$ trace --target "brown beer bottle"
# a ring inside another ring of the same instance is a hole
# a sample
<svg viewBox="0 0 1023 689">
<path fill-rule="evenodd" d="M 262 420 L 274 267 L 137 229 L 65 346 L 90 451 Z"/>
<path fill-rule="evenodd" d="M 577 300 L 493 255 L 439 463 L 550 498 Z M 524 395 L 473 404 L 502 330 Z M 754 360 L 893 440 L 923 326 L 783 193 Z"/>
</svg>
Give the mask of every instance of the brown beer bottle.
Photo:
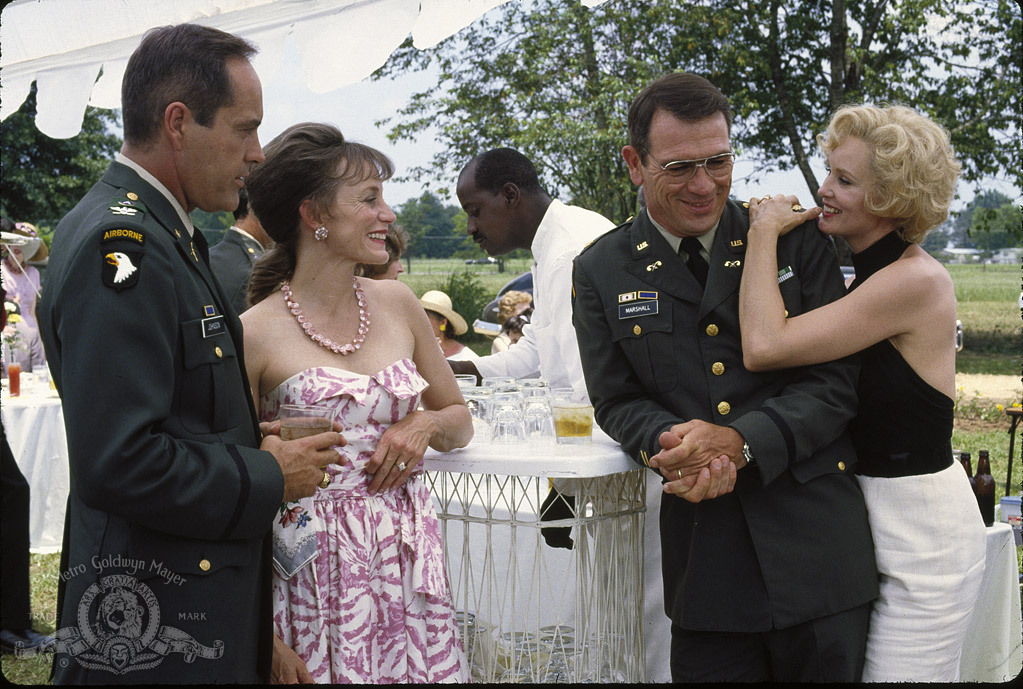
<svg viewBox="0 0 1023 689">
<path fill-rule="evenodd" d="M 978 503 L 983 520 L 986 526 L 991 526 L 994 522 L 995 481 L 990 472 L 989 458 L 987 449 L 979 451 L 976 479 L 976 493 Z"/>
<path fill-rule="evenodd" d="M 973 474 L 971 456 L 969 452 L 964 451 L 960 453 L 960 461 L 965 470 L 968 477 L 971 489 L 975 497 L 977 492 L 976 481 Z"/>
</svg>

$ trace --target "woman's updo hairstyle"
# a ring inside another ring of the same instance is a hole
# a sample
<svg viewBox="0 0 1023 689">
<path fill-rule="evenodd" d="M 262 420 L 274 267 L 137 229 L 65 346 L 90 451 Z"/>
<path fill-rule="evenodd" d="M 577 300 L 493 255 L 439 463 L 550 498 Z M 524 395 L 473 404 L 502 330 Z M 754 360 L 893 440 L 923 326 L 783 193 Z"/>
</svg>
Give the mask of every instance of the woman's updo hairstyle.
<svg viewBox="0 0 1023 689">
<path fill-rule="evenodd" d="M 250 276 L 247 299 L 250 305 L 256 304 L 277 290 L 283 280 L 290 279 L 295 270 L 296 252 L 301 219 L 299 209 L 303 201 L 310 199 L 328 216 L 334 199 L 341 185 L 357 184 L 374 173 L 382 181 L 393 175 L 393 164 L 382 152 L 365 145 L 348 141 L 335 126 L 323 123 L 300 123 L 290 127 L 273 139 L 263 149 L 265 160 L 253 168 L 245 183 L 251 209 L 276 245 L 257 260 Z"/>
<path fill-rule="evenodd" d="M 839 108 L 832 117 L 825 133 L 817 135 L 817 141 L 826 156 L 848 137 L 855 137 L 866 143 L 872 153 L 870 168 L 874 178 L 874 188 L 868 191 L 864 200 L 865 209 L 880 217 L 893 218 L 899 220 L 898 231 L 906 241 L 920 243 L 928 232 L 946 219 L 961 169 L 945 129 L 908 107 L 895 105 L 880 107 L 865 105 L 847 105 Z"/>
</svg>

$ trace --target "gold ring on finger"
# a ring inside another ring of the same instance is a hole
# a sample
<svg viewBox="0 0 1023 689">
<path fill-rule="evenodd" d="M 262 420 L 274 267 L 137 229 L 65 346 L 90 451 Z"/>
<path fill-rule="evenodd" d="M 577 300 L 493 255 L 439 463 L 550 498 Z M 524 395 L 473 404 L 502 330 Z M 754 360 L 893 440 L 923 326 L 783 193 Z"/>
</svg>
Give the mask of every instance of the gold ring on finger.
<svg viewBox="0 0 1023 689">
<path fill-rule="evenodd" d="M 801 212 L 805 211 L 805 207 L 804 209 L 799 203 L 796 203 L 792 205 L 792 211 L 797 212 Z"/>
<path fill-rule="evenodd" d="M 683 477 L 681 470 L 682 469 L 677 469 L 677 475 L 679 480 L 681 480 Z"/>
<path fill-rule="evenodd" d="M 318 484 L 321 489 L 326 489 L 329 485 L 331 481 L 330 474 L 325 471 L 322 479 Z"/>
</svg>

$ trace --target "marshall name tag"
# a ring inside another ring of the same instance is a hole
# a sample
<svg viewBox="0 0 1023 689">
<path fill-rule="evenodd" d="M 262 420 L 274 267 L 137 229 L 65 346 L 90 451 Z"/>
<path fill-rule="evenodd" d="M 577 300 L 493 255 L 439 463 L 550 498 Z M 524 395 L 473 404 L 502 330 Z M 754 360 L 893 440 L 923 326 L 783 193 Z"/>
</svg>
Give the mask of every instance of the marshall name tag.
<svg viewBox="0 0 1023 689">
<path fill-rule="evenodd" d="M 223 315 L 202 319 L 203 338 L 207 338 L 224 334 L 226 331 L 226 324 Z"/>
<path fill-rule="evenodd" d="M 658 300 L 648 300 L 646 301 L 640 301 L 629 303 L 619 305 L 619 320 L 624 319 L 657 314 L 658 312 Z"/>
</svg>

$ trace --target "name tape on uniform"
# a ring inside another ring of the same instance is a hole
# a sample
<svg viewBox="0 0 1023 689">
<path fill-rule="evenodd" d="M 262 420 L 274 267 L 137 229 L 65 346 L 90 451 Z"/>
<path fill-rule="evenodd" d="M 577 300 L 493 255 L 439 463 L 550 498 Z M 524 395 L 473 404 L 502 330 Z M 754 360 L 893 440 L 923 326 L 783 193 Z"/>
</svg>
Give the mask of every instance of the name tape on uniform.
<svg viewBox="0 0 1023 689">
<path fill-rule="evenodd" d="M 651 300 L 637 301 L 619 305 L 619 320 L 624 319 L 657 314 L 659 310 L 659 302 L 655 299 L 649 299 Z"/>
</svg>

